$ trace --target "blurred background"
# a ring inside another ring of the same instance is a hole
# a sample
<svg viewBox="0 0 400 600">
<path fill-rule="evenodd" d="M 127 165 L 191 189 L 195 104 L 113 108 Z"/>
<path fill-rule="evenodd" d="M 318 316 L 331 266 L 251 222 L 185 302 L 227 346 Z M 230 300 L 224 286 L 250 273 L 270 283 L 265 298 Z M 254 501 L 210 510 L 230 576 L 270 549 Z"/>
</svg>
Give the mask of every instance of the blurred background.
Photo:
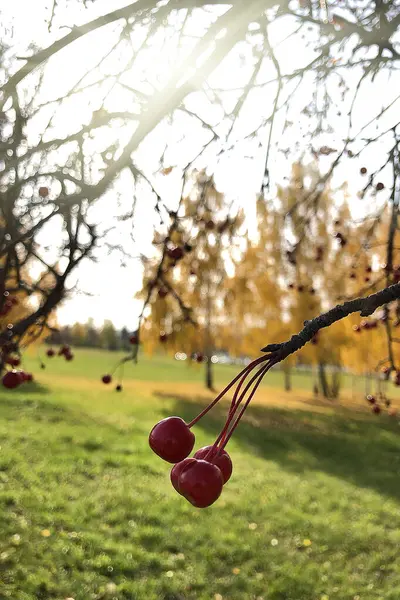
<svg viewBox="0 0 400 600">
<path fill-rule="evenodd" d="M 293 0 L 289 2 L 202 0 L 138 0 L 132 3 L 98 0 L 18 0 L 0 7 L 0 374 L 0 598 L 72 600 L 102 599 L 397 600 L 400 592 L 397 546 L 400 371 L 400 301 L 385 304 L 365 319 L 356 314 L 319 331 L 306 346 L 269 372 L 228 445 L 235 471 L 216 505 L 200 512 L 175 493 L 169 482 L 169 468 L 148 449 L 148 432 L 159 419 L 176 414 L 190 422 L 267 344 L 285 342 L 308 321 L 338 304 L 400 283 L 399 193 L 400 3 L 381 0 Z M 197 447 L 214 443 L 230 407 L 224 399 L 194 429 Z"/>
</svg>

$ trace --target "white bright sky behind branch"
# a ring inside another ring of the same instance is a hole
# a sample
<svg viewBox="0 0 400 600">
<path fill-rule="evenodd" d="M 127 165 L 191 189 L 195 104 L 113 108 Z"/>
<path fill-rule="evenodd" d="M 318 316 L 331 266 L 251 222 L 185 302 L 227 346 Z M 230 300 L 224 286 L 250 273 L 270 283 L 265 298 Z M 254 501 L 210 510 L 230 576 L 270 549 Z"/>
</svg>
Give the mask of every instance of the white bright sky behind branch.
<svg viewBox="0 0 400 600">
<path fill-rule="evenodd" d="M 104 253 L 98 263 L 84 262 L 71 282 L 76 288 L 57 313 L 60 324 L 85 321 L 91 316 L 98 325 L 105 319 L 111 319 L 117 327 L 134 328 L 142 303 L 133 297 L 141 284 L 142 268 L 139 259 L 128 260 L 126 269 L 121 267 L 121 256 L 116 253 L 109 255 Z M 229 200 L 234 200 L 246 210 L 250 225 L 254 214 L 255 197 L 260 188 L 265 160 L 265 148 L 257 148 L 246 142 L 236 147 L 216 164 L 214 155 L 210 155 L 209 169 L 216 170 L 217 185 Z M 103 46 L 117 38 L 122 25 L 116 23 L 89 35 L 54 57 L 47 66 L 44 89 L 51 99 L 61 96 L 80 76 L 104 54 Z M 15 0 L 2 6 L 2 21 L 12 26 L 11 43 L 24 54 L 30 41 L 46 48 L 54 39 L 47 29 L 48 6 L 46 0 Z M 151 254 L 151 232 L 154 221 L 154 199 L 144 190 L 135 229 L 135 244 L 131 240 L 129 234 L 130 225 L 118 223 L 115 238 L 124 244 L 132 255 Z M 353 133 L 358 130 L 395 97 L 398 86 L 385 82 L 379 75 L 368 91 L 368 106 L 360 104 L 354 112 Z M 267 114 L 265 105 L 274 101 L 275 89 L 274 85 L 254 91 L 243 111 L 237 133 L 244 135 L 258 124 L 261 114 Z M 242 64 L 247 52 L 243 43 L 232 55 L 231 59 L 209 79 L 210 83 L 227 89 L 239 86 L 246 82 L 246 70 Z M 285 140 L 286 146 L 293 147 L 293 158 L 287 159 L 273 152 L 270 168 L 274 182 L 283 182 L 290 174 L 292 161 L 303 153 L 300 122 L 292 131 L 292 139 Z M 336 173 L 334 186 L 348 180 L 352 208 L 355 215 L 360 215 L 369 201 L 360 202 L 355 195 L 362 185 L 359 173 L 360 161 L 347 161 Z M 68 24 L 72 21 L 79 25 L 81 21 L 106 13 L 128 3 L 108 0 L 95 0 L 92 14 L 77 11 L 75 2 L 67 2 Z M 301 66 L 311 55 L 300 39 L 295 39 L 276 53 L 285 71 L 285 63 L 292 67 Z M 165 143 L 158 131 L 158 137 L 151 135 L 140 147 L 140 162 L 155 173 Z M 57 135 L 67 135 L 71 120 L 79 115 L 81 123 L 88 122 L 92 111 L 98 108 L 92 98 L 85 104 L 81 97 L 72 110 L 70 105 L 65 111 L 65 130 Z M 160 176 L 155 180 L 161 196 L 174 204 L 178 197 L 180 186 L 180 173 L 174 171 L 167 177 Z M 115 190 L 110 190 L 94 208 L 94 217 L 106 226 L 116 224 L 113 220 Z M 189 97 L 185 105 L 211 123 L 218 121 L 220 108 L 210 103 L 199 103 L 198 97 Z M 190 148 L 195 139 L 180 139 L 181 131 L 176 132 L 175 146 L 172 139 L 168 139 L 175 151 L 170 164 L 177 164 L 191 154 Z M 158 49 L 160 64 L 155 65 L 150 57 L 142 66 L 151 81 L 165 61 L 165 72 L 170 68 L 173 60 L 167 48 Z M 318 140 L 319 145 L 327 144 L 340 149 L 340 141 L 347 136 L 347 129 L 338 120 L 330 139 Z M 121 181 L 126 183 L 124 188 L 119 187 L 121 205 L 120 214 L 129 206 L 131 178 L 122 176 Z M 271 32 L 271 42 L 282 40 L 293 28 L 293 22 L 289 20 Z M 369 157 L 368 150 L 363 155 L 362 164 L 368 167 L 376 162 L 376 148 Z M 44 230 L 43 243 L 50 246 L 55 241 L 51 230 Z M 275 77 L 272 66 L 261 74 L 264 81 Z M 225 95 L 227 107 L 233 106 L 237 96 L 233 93 Z M 388 124 L 399 105 L 387 113 Z M 282 126 L 283 116 L 276 124 L 277 136 Z M 131 131 L 121 130 L 120 136 L 129 138 Z M 328 159 L 321 159 L 321 167 L 326 169 Z M 63 14 L 61 9 L 56 18 L 62 23 Z M 248 149 L 254 158 L 244 159 Z M 185 123 L 182 116 L 177 128 Z M 114 101 L 119 104 L 124 99 L 120 97 Z M 301 106 L 301 97 L 297 96 L 297 101 Z M 149 82 L 148 90 L 151 94 L 152 87 Z M 173 138 L 169 129 L 166 134 Z M 125 60 L 122 54 L 118 60 Z M 112 100 L 109 109 L 113 111 Z M 339 92 L 332 90 L 333 95 Z"/>
</svg>

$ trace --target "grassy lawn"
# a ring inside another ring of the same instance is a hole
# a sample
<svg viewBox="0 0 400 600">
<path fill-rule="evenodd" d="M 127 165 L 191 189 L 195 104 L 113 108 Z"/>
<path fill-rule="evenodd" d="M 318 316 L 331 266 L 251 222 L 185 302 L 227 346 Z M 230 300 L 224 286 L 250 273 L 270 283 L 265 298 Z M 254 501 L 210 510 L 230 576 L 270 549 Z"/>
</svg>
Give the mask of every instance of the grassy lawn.
<svg viewBox="0 0 400 600">
<path fill-rule="evenodd" d="M 13 391 L 0 390 L 0 599 L 25 600 L 101 600 L 228 600 L 396 600 L 400 599 L 399 530 L 400 508 L 400 428 L 395 418 L 373 416 L 351 400 L 338 407 L 310 399 L 302 375 L 295 379 L 296 390 L 290 396 L 281 392 L 280 373 L 272 373 L 229 445 L 235 471 L 218 502 L 207 510 L 197 510 L 175 493 L 169 482 L 169 466 L 150 452 L 146 439 L 153 423 L 172 413 L 189 419 L 195 416 L 210 396 L 201 387 L 201 370 L 161 358 L 143 360 L 139 367 L 129 366 L 123 392 L 118 394 L 98 381 L 115 358 L 103 352 L 77 352 L 74 364 L 54 359 L 45 371 L 35 370 L 38 382 Z M 226 403 L 201 421 L 195 429 L 197 448 L 213 441 L 222 423 Z M 218 387 L 236 373 L 238 368 L 218 367 L 217 374 Z"/>
</svg>

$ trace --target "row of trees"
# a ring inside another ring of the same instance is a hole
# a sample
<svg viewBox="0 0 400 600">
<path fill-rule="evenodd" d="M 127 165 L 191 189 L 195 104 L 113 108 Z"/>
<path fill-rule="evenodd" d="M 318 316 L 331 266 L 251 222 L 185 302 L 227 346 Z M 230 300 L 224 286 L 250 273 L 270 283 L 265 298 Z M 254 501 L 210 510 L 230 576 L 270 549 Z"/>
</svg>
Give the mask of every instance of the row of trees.
<svg viewBox="0 0 400 600">
<path fill-rule="evenodd" d="M 101 327 L 96 327 L 93 320 L 89 319 L 86 323 L 77 322 L 70 326 L 69 325 L 58 327 L 46 338 L 46 343 L 50 345 L 67 344 L 76 347 L 97 348 L 101 348 L 113 351 L 118 350 L 130 351 L 131 345 L 130 339 L 131 333 L 125 327 L 118 331 L 111 320 L 105 320 Z"/>
</svg>

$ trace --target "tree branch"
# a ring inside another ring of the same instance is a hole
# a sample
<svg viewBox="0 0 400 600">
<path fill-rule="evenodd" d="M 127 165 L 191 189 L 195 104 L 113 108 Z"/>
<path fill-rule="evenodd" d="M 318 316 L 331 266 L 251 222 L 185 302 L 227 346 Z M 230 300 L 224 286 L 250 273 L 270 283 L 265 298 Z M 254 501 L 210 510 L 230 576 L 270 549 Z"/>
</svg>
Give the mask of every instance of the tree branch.
<svg viewBox="0 0 400 600">
<path fill-rule="evenodd" d="M 303 347 L 308 342 L 322 329 L 328 327 L 353 313 L 360 312 L 360 315 L 364 317 L 370 316 L 378 308 L 400 298 L 400 285 L 399 283 L 364 298 L 358 298 L 337 306 L 325 313 L 320 315 L 309 321 L 304 321 L 304 328 L 297 334 L 293 335 L 290 340 L 282 343 L 274 344 L 269 344 L 261 350 L 271 354 L 271 359 L 277 362 L 280 362 Z"/>
</svg>

